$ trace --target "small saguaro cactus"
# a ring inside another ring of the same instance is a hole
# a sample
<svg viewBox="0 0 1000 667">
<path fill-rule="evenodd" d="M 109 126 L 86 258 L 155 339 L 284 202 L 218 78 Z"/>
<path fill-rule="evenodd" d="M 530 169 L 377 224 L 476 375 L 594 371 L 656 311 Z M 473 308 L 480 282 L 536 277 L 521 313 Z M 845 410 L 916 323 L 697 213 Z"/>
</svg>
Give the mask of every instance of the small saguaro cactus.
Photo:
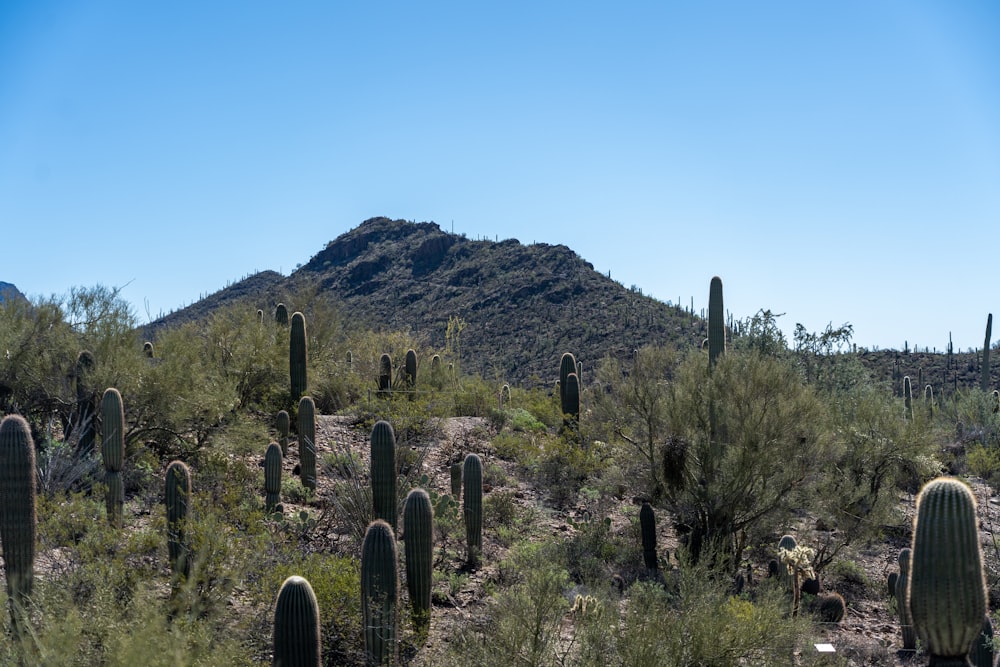
<svg viewBox="0 0 1000 667">
<path fill-rule="evenodd" d="M 105 478 L 107 487 L 106 504 L 107 515 L 112 525 L 118 526 L 122 523 L 124 495 L 121 473 L 123 462 L 125 424 L 122 398 L 117 388 L 108 388 L 104 393 L 101 400 L 102 430 L 101 452 L 105 470 Z"/>
<path fill-rule="evenodd" d="M 187 529 L 191 508 L 191 475 L 188 466 L 181 461 L 172 461 L 166 470 L 164 499 L 167 521 L 167 536 L 169 560 L 175 579 L 190 576 L 191 558 Z"/>
<path fill-rule="evenodd" d="M 981 375 L 980 383 L 982 392 L 987 393 L 989 390 L 991 379 L 990 354 L 992 319 L 991 312 L 988 316 L 986 328 Z"/>
<path fill-rule="evenodd" d="M 321 663 L 321 648 L 320 617 L 317 599 L 311 585 L 305 578 L 293 575 L 289 577 L 282 583 L 275 604 L 273 635 L 273 667 L 318 667 Z"/>
<path fill-rule="evenodd" d="M 455 500 L 459 500 L 461 496 L 462 478 L 462 472 L 463 464 L 456 462 L 449 467 L 451 493 Z"/>
<path fill-rule="evenodd" d="M 639 512 L 640 527 L 643 555 L 644 564 L 647 570 L 658 570 L 657 545 L 657 539 L 655 521 L 655 514 L 653 509 L 649 502 L 644 501 Z"/>
<path fill-rule="evenodd" d="M 264 463 L 265 481 L 265 509 L 268 514 L 275 512 L 277 506 L 280 502 L 282 463 L 282 455 L 280 446 L 276 443 L 271 442 L 268 446 L 265 453 Z"/>
<path fill-rule="evenodd" d="M 390 423 L 381 419 L 374 425 L 370 438 L 371 475 L 373 508 L 375 517 L 384 520 L 395 530 L 397 513 L 397 475 L 394 432 Z"/>
<path fill-rule="evenodd" d="M 3 552 L 8 597 L 12 603 L 11 609 L 13 625 L 16 633 L 20 626 L 19 617 L 26 602 L 31 597 L 36 544 L 36 482 L 35 449 L 27 421 L 19 415 L 7 415 L 0 423 L 0 542 Z"/>
<path fill-rule="evenodd" d="M 154 347 L 152 342 L 147 341 L 143 343 L 143 352 L 146 357 L 152 359 L 154 356 Z"/>
<path fill-rule="evenodd" d="M 987 610 L 987 598 L 975 498 L 968 486 L 955 478 L 941 477 L 926 483 L 917 499 L 917 513 L 914 524 L 909 585 L 908 604 L 914 628 L 932 658 L 930 663 L 942 665 L 967 665 L 966 657 L 970 647 L 979 637 Z"/>
<path fill-rule="evenodd" d="M 291 318 L 291 324 L 289 350 L 290 387 L 292 401 L 298 401 L 306 391 L 307 383 L 307 348 L 306 327 L 304 315 L 300 312 L 295 312 Z"/>
<path fill-rule="evenodd" d="M 417 382 L 417 359 L 416 352 L 412 349 L 408 349 L 405 355 L 404 366 L 404 380 L 408 388 L 413 388 Z"/>
<path fill-rule="evenodd" d="M 79 436 L 77 444 L 77 451 L 84 456 L 91 454 L 95 449 L 96 420 L 96 394 L 90 382 L 90 377 L 96 363 L 93 354 L 87 350 L 83 350 L 78 354 L 74 372 L 76 387 L 76 411 L 75 418 Z"/>
<path fill-rule="evenodd" d="M 709 365 L 713 367 L 719 356 L 725 352 L 725 314 L 723 302 L 723 287 L 721 278 L 714 276 L 710 282 L 708 329 Z"/>
<path fill-rule="evenodd" d="M 423 489 L 415 488 L 407 495 L 403 511 L 403 535 L 407 585 L 414 624 L 419 628 L 426 629 L 430 618 L 433 560 L 433 510 L 429 494 Z"/>
<path fill-rule="evenodd" d="M 290 417 L 288 411 L 282 410 L 277 413 L 276 420 L 276 428 L 278 436 L 278 443 L 283 456 L 287 456 L 289 443 Z"/>
<path fill-rule="evenodd" d="M 262 309 L 258 309 L 256 312 L 258 323 L 262 325 L 264 321 L 264 312 Z"/>
<path fill-rule="evenodd" d="M 899 574 L 897 578 L 895 592 L 903 642 L 903 649 L 907 651 L 914 651 L 916 647 L 917 636 L 913 624 L 908 602 L 910 569 L 912 552 L 910 548 L 903 548 L 898 555 Z"/>
<path fill-rule="evenodd" d="M 912 400 L 912 388 L 909 376 L 904 376 L 903 381 L 904 413 L 904 419 L 911 422 L 913 417 Z"/>
<path fill-rule="evenodd" d="M 379 392 L 387 392 L 391 390 L 392 372 L 392 362 L 391 358 L 387 353 L 383 353 L 380 358 L 378 381 L 378 388 Z"/>
<path fill-rule="evenodd" d="M 474 564 L 478 562 L 482 549 L 482 522 L 483 478 L 482 461 L 476 453 L 470 453 L 464 458 L 463 471 L 464 490 L 463 501 L 463 513 L 465 522 L 468 554 L 467 559 L 469 563 Z"/>
<path fill-rule="evenodd" d="M 933 417 L 933 408 L 934 402 L 933 389 L 931 384 L 927 384 L 924 389 L 924 401 L 929 417 Z"/>
<path fill-rule="evenodd" d="M 362 545 L 361 562 L 361 602 L 365 647 L 368 665 L 379 666 L 388 663 L 393 665 L 396 654 L 398 587 L 397 562 L 397 549 L 393 531 L 389 524 L 379 518 L 368 525 Z"/>
<path fill-rule="evenodd" d="M 303 487 L 315 490 L 317 481 L 315 429 L 315 404 L 312 398 L 308 396 L 304 396 L 299 400 L 297 417 L 298 425 L 298 442 L 300 462 L 300 474 Z"/>
<path fill-rule="evenodd" d="M 284 326 L 288 326 L 289 320 L 288 309 L 284 303 L 278 303 L 275 310 L 275 320 L 277 324 Z"/>
</svg>

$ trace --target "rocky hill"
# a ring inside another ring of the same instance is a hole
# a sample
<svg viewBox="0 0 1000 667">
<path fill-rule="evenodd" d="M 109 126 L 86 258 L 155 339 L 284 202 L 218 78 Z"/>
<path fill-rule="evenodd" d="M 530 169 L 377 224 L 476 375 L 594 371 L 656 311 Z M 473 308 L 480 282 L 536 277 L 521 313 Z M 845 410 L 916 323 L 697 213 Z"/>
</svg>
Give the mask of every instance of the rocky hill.
<svg viewBox="0 0 1000 667">
<path fill-rule="evenodd" d="M 26 298 L 18 289 L 15 285 L 6 282 L 0 281 L 0 305 L 6 301 L 26 300 Z"/>
<path fill-rule="evenodd" d="M 258 273 L 152 324 L 154 328 L 202 316 L 218 306 L 243 299 L 268 312 L 287 294 L 311 285 L 339 304 L 350 317 L 376 329 L 408 330 L 432 348 L 444 349 L 449 317 L 459 317 L 466 325 L 461 334 L 461 354 L 465 370 L 510 381 L 548 382 L 556 377 L 561 353 L 571 351 L 590 369 L 606 354 L 626 357 L 633 349 L 649 343 L 669 341 L 684 345 L 699 342 L 707 334 L 703 319 L 639 293 L 594 270 L 593 266 L 564 245 L 524 244 L 513 238 L 501 241 L 475 240 L 443 231 L 436 223 L 373 218 L 333 240 L 287 279 L 274 272 Z"/>
</svg>

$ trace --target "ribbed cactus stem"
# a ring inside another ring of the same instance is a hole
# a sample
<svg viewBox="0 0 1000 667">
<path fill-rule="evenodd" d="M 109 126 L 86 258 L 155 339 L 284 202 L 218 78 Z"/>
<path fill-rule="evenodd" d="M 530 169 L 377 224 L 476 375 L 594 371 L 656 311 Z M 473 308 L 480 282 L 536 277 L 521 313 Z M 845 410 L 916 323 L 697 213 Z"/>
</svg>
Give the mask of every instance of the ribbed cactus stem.
<svg viewBox="0 0 1000 667">
<path fill-rule="evenodd" d="M 465 521 L 468 554 L 467 558 L 470 563 L 478 562 L 482 549 L 482 522 L 483 478 L 482 461 L 477 454 L 471 453 L 465 457 L 463 468 L 464 491 L 463 500 L 463 513 Z"/>
<path fill-rule="evenodd" d="M 378 388 L 380 392 L 386 392 L 391 390 L 392 366 L 392 362 L 391 358 L 388 354 L 384 353 L 380 356 L 378 383 Z"/>
<path fill-rule="evenodd" d="M 362 545 L 361 564 L 361 599 L 364 636 L 368 664 L 380 666 L 387 663 L 394 663 L 396 650 L 398 582 L 396 542 L 392 528 L 383 520 L 377 519 L 368 526 Z"/>
<path fill-rule="evenodd" d="M 559 375 L 560 401 L 561 405 L 564 403 L 563 394 L 566 386 L 568 376 L 577 372 L 575 356 L 571 353 L 567 352 L 561 356 L 560 361 Z"/>
<path fill-rule="evenodd" d="M 290 426 L 290 417 L 288 411 L 282 410 L 277 413 L 276 420 L 276 428 L 278 436 L 278 442 L 283 456 L 287 456 L 288 450 Z"/>
<path fill-rule="evenodd" d="M 307 383 L 307 350 L 306 327 L 304 315 L 300 312 L 295 312 L 291 318 L 291 323 L 289 349 L 289 364 L 291 397 L 292 401 L 298 401 L 306 391 Z"/>
<path fill-rule="evenodd" d="M 273 663 L 274 667 L 319 667 L 321 660 L 320 614 L 317 599 L 311 585 L 305 578 L 298 576 L 290 576 L 282 584 L 277 597 L 274 614 Z"/>
<path fill-rule="evenodd" d="M 265 480 L 265 511 L 270 514 L 275 511 L 277 506 L 280 502 L 282 463 L 283 459 L 280 446 L 276 443 L 270 443 L 267 448 L 265 454 L 264 466 Z"/>
<path fill-rule="evenodd" d="M 123 464 L 125 423 L 122 397 L 116 388 L 109 388 L 104 393 L 101 400 L 102 432 L 101 452 L 105 470 L 105 478 L 107 487 L 106 502 L 106 510 L 108 518 L 112 525 L 118 526 L 122 524 L 123 510 L 123 486 L 120 474 Z"/>
<path fill-rule="evenodd" d="M 13 605 L 11 610 L 15 631 L 19 628 L 19 616 L 32 591 L 34 562 L 36 546 L 36 483 L 35 450 L 28 423 L 20 415 L 9 415 L 0 422 L 0 542 L 2 546 L 8 596 Z"/>
<path fill-rule="evenodd" d="M 186 578 L 190 576 L 191 556 L 187 531 L 191 507 L 191 477 L 189 467 L 181 461 L 174 461 L 168 465 L 166 473 L 164 502 L 166 511 L 169 561 L 175 577 L 178 578 L 182 575 Z"/>
<path fill-rule="evenodd" d="M 574 371 L 567 376 L 565 384 L 561 390 L 561 407 L 564 418 L 564 428 L 574 432 L 578 429 L 580 413 L 580 397 L 578 377 Z"/>
<path fill-rule="evenodd" d="M 463 463 L 454 463 L 449 467 L 451 493 L 455 500 L 459 500 L 461 496 L 462 480 L 462 473 Z"/>
<path fill-rule="evenodd" d="M 794 579 L 793 574 L 789 572 L 787 566 L 781 565 L 779 577 L 782 582 L 790 591 L 794 593 Z M 790 551 L 796 550 L 797 542 L 794 536 L 786 534 L 781 537 L 778 544 L 779 551 L 783 549 Z"/>
<path fill-rule="evenodd" d="M 708 329 L 709 363 L 713 367 L 717 360 L 725 351 L 725 314 L 723 300 L 723 287 L 721 278 L 716 276 L 711 279 L 710 283 Z"/>
<path fill-rule="evenodd" d="M 394 530 L 397 523 L 397 472 L 395 456 L 395 438 L 393 429 L 389 422 L 382 420 L 374 425 L 370 438 L 371 476 L 373 507 L 375 517 L 386 521 Z"/>
<path fill-rule="evenodd" d="M 908 591 L 912 549 L 905 548 L 900 551 L 897 558 L 900 571 L 895 583 L 895 595 L 896 599 L 904 650 L 911 651 L 916 650 L 916 633 L 913 627 L 912 618 L 909 611 L 908 596 Z"/>
<path fill-rule="evenodd" d="M 303 487 L 314 490 L 316 489 L 317 473 L 316 461 L 315 404 L 312 398 L 304 395 L 300 400 L 298 406 L 298 440 L 300 463 L 300 474 Z"/>
<path fill-rule="evenodd" d="M 914 627 L 932 658 L 953 660 L 964 659 L 970 647 L 980 634 L 987 610 L 987 598 L 975 497 L 967 485 L 953 478 L 941 477 L 927 483 L 918 495 L 913 537 L 908 601 Z"/>
<path fill-rule="evenodd" d="M 405 354 L 404 367 L 405 380 L 407 385 L 411 388 L 415 386 L 417 382 L 417 368 L 418 370 L 416 351 L 410 348 Z"/>
<path fill-rule="evenodd" d="M 981 374 L 981 388 L 984 393 L 988 392 L 990 387 L 991 381 L 990 353 L 991 339 L 992 315 L 990 312 L 987 320 Z"/>
<path fill-rule="evenodd" d="M 289 318 L 287 306 L 283 303 L 278 303 L 275 310 L 275 319 L 276 323 L 283 326 L 287 326 L 289 322 Z"/>
<path fill-rule="evenodd" d="M 643 502 L 639 514 L 641 538 L 644 563 L 645 567 L 649 570 L 654 570 L 658 569 L 657 547 L 657 540 L 655 520 L 655 514 L 653 509 L 649 502 Z"/>
<path fill-rule="evenodd" d="M 426 628 L 430 618 L 433 558 L 433 509 L 429 495 L 425 490 L 417 488 L 410 491 L 404 504 L 403 517 L 403 532 L 407 587 L 414 623 L 419 628 Z"/>
<path fill-rule="evenodd" d="M 912 400 L 912 389 L 910 377 L 906 375 L 903 379 L 904 414 L 904 418 L 909 421 L 913 419 Z"/>
<path fill-rule="evenodd" d="M 974 667 L 994 667 L 995 659 L 994 634 L 992 622 L 988 614 L 984 619 L 980 635 L 973 643 L 968 656 L 970 661 Z"/>
</svg>

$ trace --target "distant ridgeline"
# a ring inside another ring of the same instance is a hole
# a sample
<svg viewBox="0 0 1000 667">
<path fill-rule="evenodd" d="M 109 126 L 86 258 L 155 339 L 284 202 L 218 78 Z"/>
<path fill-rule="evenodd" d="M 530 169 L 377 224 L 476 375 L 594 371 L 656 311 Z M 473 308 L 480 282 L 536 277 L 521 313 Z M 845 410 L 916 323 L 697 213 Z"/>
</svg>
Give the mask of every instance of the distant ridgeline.
<svg viewBox="0 0 1000 667">
<path fill-rule="evenodd" d="M 18 289 L 15 285 L 6 282 L 0 281 L 0 303 L 3 303 L 7 301 L 22 300 L 26 300 L 26 298 Z"/>
</svg>

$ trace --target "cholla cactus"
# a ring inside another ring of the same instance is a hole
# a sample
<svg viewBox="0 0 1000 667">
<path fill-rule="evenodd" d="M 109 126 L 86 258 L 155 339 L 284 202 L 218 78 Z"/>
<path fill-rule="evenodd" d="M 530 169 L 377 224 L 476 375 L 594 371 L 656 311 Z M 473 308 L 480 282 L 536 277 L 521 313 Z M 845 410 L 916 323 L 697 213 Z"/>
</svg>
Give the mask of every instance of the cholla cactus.
<svg viewBox="0 0 1000 667">
<path fill-rule="evenodd" d="M 801 582 L 805 579 L 815 579 L 815 572 L 812 566 L 812 560 L 815 556 L 815 549 L 803 546 L 795 546 L 790 549 L 779 547 L 778 554 L 778 561 L 785 566 L 792 581 L 793 604 L 792 609 L 793 616 L 798 614 L 801 598 Z"/>
</svg>

